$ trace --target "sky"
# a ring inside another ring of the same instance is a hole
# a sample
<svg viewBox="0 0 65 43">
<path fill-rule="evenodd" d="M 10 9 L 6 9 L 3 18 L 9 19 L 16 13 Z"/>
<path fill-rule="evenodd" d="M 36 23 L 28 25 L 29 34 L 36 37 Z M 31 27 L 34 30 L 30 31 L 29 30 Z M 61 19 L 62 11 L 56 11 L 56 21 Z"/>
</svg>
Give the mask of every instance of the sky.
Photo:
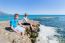
<svg viewBox="0 0 65 43">
<path fill-rule="evenodd" d="M 0 0 L 0 11 L 3 12 L 10 14 L 18 13 L 21 14 L 26 13 L 24 12 L 31 14 L 65 14 L 65 0 Z"/>
</svg>

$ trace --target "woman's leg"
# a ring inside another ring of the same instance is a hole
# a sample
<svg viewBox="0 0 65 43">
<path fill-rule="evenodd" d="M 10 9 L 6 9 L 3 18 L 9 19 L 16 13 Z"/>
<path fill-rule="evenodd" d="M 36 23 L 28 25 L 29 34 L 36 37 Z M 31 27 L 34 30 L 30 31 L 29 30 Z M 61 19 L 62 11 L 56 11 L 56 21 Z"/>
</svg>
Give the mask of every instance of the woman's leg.
<svg viewBox="0 0 65 43">
<path fill-rule="evenodd" d="M 30 23 L 24 23 L 21 25 L 30 25 Z"/>
</svg>

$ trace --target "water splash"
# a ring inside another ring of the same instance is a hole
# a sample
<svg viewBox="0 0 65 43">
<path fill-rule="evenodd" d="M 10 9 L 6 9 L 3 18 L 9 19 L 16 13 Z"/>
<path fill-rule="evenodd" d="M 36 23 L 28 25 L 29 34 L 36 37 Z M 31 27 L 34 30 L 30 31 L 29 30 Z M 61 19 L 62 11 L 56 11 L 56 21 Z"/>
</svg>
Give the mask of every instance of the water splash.
<svg viewBox="0 0 65 43">
<path fill-rule="evenodd" d="M 58 38 L 53 35 L 57 35 L 58 34 L 55 29 L 54 27 L 50 27 L 42 25 L 40 25 L 39 29 L 40 27 L 40 30 L 39 35 L 36 40 L 36 43 L 59 43 Z"/>
</svg>

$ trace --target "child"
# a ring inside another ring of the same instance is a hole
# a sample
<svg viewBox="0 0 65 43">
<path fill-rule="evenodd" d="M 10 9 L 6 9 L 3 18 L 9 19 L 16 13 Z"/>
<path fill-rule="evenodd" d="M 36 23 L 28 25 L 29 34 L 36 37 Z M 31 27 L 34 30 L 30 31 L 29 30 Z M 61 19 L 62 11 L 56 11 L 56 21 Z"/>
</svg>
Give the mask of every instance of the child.
<svg viewBox="0 0 65 43">
<path fill-rule="evenodd" d="M 20 15 L 16 14 L 14 15 L 14 19 L 11 19 L 10 24 L 11 29 L 18 33 L 19 34 L 20 34 L 24 35 L 25 29 L 21 26 L 17 24 L 19 24 L 18 20 L 19 16 Z"/>
</svg>

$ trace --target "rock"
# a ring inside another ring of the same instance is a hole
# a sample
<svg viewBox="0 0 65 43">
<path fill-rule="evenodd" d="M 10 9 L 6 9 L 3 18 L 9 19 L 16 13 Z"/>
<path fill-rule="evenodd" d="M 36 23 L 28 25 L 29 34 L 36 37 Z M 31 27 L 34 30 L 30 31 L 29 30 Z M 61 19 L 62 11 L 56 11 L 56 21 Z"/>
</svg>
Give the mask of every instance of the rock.
<svg viewBox="0 0 65 43">
<path fill-rule="evenodd" d="M 9 25 L 9 21 L 3 21 L 5 22 L 0 22 L 0 29 L 1 27 L 0 34 L 0 43 L 35 43 L 37 36 L 38 36 L 39 28 L 40 24 L 38 23 L 40 22 L 34 21 L 29 22 L 32 24 L 32 27 L 28 26 L 25 27 L 27 27 L 26 31 L 26 35 L 24 36 L 20 36 L 16 34 L 16 33 L 11 30 L 7 28 L 6 29 L 6 30 L 3 28 L 8 27 L 9 27 L 10 23 Z M 10 31 L 7 31 L 8 30 Z"/>
<path fill-rule="evenodd" d="M 28 37 L 27 35 L 21 36 L 17 35 L 15 32 L 11 32 L 4 30 L 6 29 L 1 29 L 0 36 L 0 43 L 31 43 L 31 41 Z"/>
<path fill-rule="evenodd" d="M 38 25 L 35 25 L 26 29 L 26 32 L 30 39 L 32 43 L 35 43 L 36 39 L 38 36 L 38 32 L 40 31 L 39 26 L 41 25 L 36 24 Z"/>
</svg>

